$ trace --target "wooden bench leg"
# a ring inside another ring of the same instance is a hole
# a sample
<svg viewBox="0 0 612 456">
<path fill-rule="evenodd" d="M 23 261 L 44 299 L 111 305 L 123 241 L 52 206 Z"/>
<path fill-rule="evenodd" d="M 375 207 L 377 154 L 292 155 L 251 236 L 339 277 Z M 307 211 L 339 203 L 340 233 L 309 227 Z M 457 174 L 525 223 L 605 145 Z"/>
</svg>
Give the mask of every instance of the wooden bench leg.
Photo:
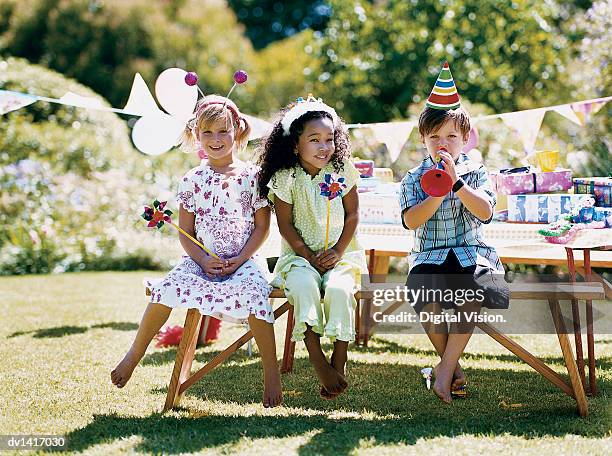
<svg viewBox="0 0 612 456">
<path fill-rule="evenodd" d="M 562 316 L 558 300 L 549 300 L 549 305 L 563 355 L 570 379 L 579 414 L 583 417 L 588 416 L 588 406 L 585 392 L 580 376 L 576 362 Z"/>
<path fill-rule="evenodd" d="M 189 368 L 185 370 L 185 376 L 180 378 L 176 385 L 172 386 L 174 381 L 174 371 L 164 411 L 176 406 L 184 392 L 219 365 L 226 360 L 253 337 L 252 331 L 249 330 L 223 351 L 210 360 L 207 364 L 192 375 L 188 376 L 191 366 L 195 349 L 195 340 L 192 342 L 193 346 L 190 357 Z M 275 320 L 279 317 L 293 307 L 287 302 L 274 311 Z M 172 397 L 177 397 L 172 405 L 168 405 L 171 395 L 171 389 L 177 390 L 172 393 Z M 197 332 L 199 318 L 194 325 L 194 332 Z M 178 361 L 178 354 L 175 364 L 175 372 Z M 192 309 L 188 312 L 195 311 L 199 315 L 199 311 Z M 187 329 L 187 319 L 185 326 Z M 185 329 L 184 336 L 187 334 Z"/>
<path fill-rule="evenodd" d="M 178 405 L 181 398 L 180 388 L 182 383 L 188 379 L 190 373 L 195 351 L 196 341 L 201 315 L 197 309 L 189 309 L 185 321 L 183 334 L 177 352 L 174 366 L 163 411 L 164 412 Z"/>
<path fill-rule="evenodd" d="M 565 382 L 563 378 L 538 358 L 533 355 L 517 343 L 498 331 L 496 328 L 486 323 L 478 323 L 475 325 L 511 352 L 538 372 L 556 386 L 571 397 L 575 397 L 572 388 Z"/>
<path fill-rule="evenodd" d="M 292 372 L 295 348 L 295 342 L 291 341 L 291 337 L 294 325 L 294 310 L 292 305 L 287 302 L 285 303 L 290 306 L 287 315 L 287 322 L 285 338 L 283 357 L 281 365 L 281 374 Z"/>
</svg>

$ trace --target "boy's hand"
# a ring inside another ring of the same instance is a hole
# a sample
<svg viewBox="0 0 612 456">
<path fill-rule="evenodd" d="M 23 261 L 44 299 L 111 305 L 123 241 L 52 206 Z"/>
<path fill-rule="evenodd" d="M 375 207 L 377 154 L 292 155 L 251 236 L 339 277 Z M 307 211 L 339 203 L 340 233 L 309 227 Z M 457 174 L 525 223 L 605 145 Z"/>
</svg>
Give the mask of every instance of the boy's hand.
<svg viewBox="0 0 612 456">
<path fill-rule="evenodd" d="M 316 256 L 317 263 L 323 268 L 326 270 L 332 269 L 340 260 L 342 256 L 334 249 L 332 248 L 327 250 L 319 252 Z"/>
<path fill-rule="evenodd" d="M 200 260 L 199 264 L 203 270 L 205 274 L 211 277 L 217 276 L 222 273 L 223 265 L 223 260 L 218 259 L 213 257 L 209 255 L 204 252 L 202 257 Z"/>
<path fill-rule="evenodd" d="M 458 179 L 456 172 L 454 160 L 451 155 L 447 152 L 442 150 L 438 152 L 438 156 L 440 157 L 444 164 L 444 170 L 448 173 L 452 180 L 453 185 Z"/>
</svg>

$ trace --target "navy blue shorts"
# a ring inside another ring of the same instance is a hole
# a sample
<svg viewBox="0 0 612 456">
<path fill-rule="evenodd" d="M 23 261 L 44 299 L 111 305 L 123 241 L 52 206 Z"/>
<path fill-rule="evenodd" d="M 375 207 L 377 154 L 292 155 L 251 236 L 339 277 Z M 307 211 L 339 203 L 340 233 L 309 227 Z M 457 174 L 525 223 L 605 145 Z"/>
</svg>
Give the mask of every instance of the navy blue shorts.
<svg viewBox="0 0 612 456">
<path fill-rule="evenodd" d="M 476 265 L 462 267 L 452 249 L 442 264 L 420 264 L 415 266 L 410 270 L 406 284 L 407 288 L 414 291 L 423 290 L 418 294 L 413 292 L 411 296 L 419 296 L 413 302 L 413 306 L 416 312 L 420 313 L 425 305 L 436 302 L 444 309 L 461 309 L 461 306 L 467 302 L 480 302 L 482 307 L 493 309 L 507 309 L 509 305 L 509 289 L 502 273 L 488 266 Z"/>
</svg>

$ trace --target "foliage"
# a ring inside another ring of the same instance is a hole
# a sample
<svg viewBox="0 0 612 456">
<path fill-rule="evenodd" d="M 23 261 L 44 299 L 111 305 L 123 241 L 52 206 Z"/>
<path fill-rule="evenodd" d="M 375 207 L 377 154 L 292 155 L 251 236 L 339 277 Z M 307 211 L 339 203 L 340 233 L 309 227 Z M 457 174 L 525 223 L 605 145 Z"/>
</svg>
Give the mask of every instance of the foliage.
<svg viewBox="0 0 612 456">
<path fill-rule="evenodd" d="M 612 4 L 608 1 L 596 1 L 585 15 L 576 15 L 569 30 L 582 37 L 577 46 L 576 53 L 569 76 L 576 87 L 574 98 L 585 99 L 612 95 L 612 68 L 610 64 L 612 57 Z M 608 103 L 599 113 L 591 116 L 590 120 L 584 128 L 574 128 L 571 140 L 582 153 L 583 159 L 580 167 L 584 175 L 610 175 L 612 167 L 612 160 L 611 156 L 612 144 L 609 134 L 611 129 L 610 119 L 612 112 L 612 103 Z"/>
<path fill-rule="evenodd" d="M 179 252 L 175 249 L 156 251 L 149 247 L 162 239 L 153 241 L 151 235 L 142 236 L 144 229 L 138 218 L 143 204 L 155 196 L 168 199 L 172 198 L 177 179 L 196 162 L 191 156 L 191 164 L 182 163 L 188 156 L 178 153 L 171 153 L 154 161 L 138 153 L 129 143 L 127 126 L 114 114 L 101 111 L 81 109 L 45 102 L 38 102 L 30 106 L 5 115 L 0 125 L 0 274 L 57 272 L 71 270 L 118 268 L 168 267 Z M 0 89 L 21 91 L 58 98 L 67 91 L 103 100 L 92 91 L 51 71 L 15 58 L 0 60 Z"/>
<path fill-rule="evenodd" d="M 225 92 L 229 86 L 233 72 L 238 67 L 250 68 L 252 49 L 235 17 L 223 2 L 204 2 L 196 0 L 155 1 L 143 0 L 108 0 L 104 1 L 74 0 L 34 0 L 27 2 L 12 0 L 0 0 L 0 11 L 7 12 L 11 19 L 0 21 L 0 53 L 23 57 L 34 63 L 40 63 L 67 76 L 72 77 L 104 96 L 114 106 L 122 106 L 127 100 L 134 74 L 139 71 L 149 83 L 165 68 L 176 66 L 198 71 L 202 87 L 209 92 Z M 2 22 L 11 24 L 3 34 Z"/>
<path fill-rule="evenodd" d="M 564 79 L 567 68 L 570 39 L 562 33 L 561 25 L 570 15 L 570 8 L 552 1 L 540 2 L 533 0 L 516 1 L 506 6 L 506 2 L 459 0 L 425 0 L 415 1 L 391 0 L 371 3 L 358 0 L 334 0 L 332 16 L 316 47 L 323 71 L 316 76 L 320 91 L 335 104 L 342 105 L 347 117 L 354 122 L 383 121 L 404 116 L 406 107 L 421 100 L 428 95 L 444 60 L 449 60 L 460 94 L 472 102 L 485 104 L 498 112 L 529 108 L 566 100 L 570 89 Z"/>
<path fill-rule="evenodd" d="M 246 26 L 246 33 L 256 49 L 263 49 L 270 44 L 284 39 L 305 30 L 321 31 L 325 26 L 331 14 L 331 9 L 327 2 L 323 0 L 308 1 L 298 0 L 283 1 L 273 0 L 229 0 L 228 3 L 236 13 L 238 20 Z"/>
</svg>

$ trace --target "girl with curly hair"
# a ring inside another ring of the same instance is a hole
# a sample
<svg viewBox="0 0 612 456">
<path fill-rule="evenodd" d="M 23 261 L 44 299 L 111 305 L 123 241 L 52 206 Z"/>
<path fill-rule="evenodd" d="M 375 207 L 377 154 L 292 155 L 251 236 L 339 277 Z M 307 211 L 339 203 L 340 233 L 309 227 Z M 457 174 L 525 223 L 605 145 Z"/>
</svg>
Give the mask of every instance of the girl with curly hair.
<svg viewBox="0 0 612 456">
<path fill-rule="evenodd" d="M 267 196 L 273 205 L 282 239 L 282 251 L 275 267 L 272 285 L 284 289 L 287 299 L 294 307 L 295 322 L 292 337 L 293 341 L 304 340 L 312 364 L 321 383 L 320 396 L 326 399 L 333 399 L 348 387 L 345 375 L 348 343 L 355 339 L 354 296 L 361 274 L 367 273 L 365 253 L 358 243 L 355 236 L 358 220 L 358 202 L 357 185 L 359 173 L 350 160 L 350 144 L 344 124 L 333 109 L 319 100 L 310 97 L 283 109 L 270 134 L 262 143 L 259 161 L 260 166 L 259 189 L 262 197 Z M 344 178 L 346 186 L 340 197 L 330 200 L 329 247 L 325 248 L 327 221 L 327 198 L 321 195 L 320 185 L 328 174 L 338 175 L 338 179 Z M 334 347 L 329 363 L 319 341 L 322 335 L 330 337 Z"/>
</svg>

